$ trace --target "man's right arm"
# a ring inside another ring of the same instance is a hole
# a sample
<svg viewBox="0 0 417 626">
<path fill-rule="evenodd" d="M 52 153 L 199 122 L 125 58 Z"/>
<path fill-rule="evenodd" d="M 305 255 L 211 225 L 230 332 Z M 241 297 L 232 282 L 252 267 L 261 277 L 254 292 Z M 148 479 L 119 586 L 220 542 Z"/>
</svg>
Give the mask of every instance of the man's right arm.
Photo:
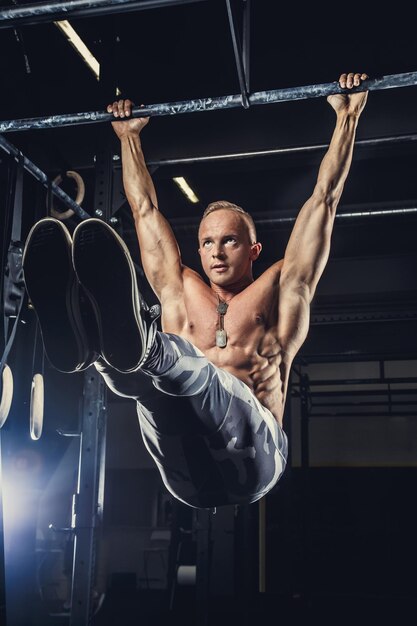
<svg viewBox="0 0 417 626">
<path fill-rule="evenodd" d="M 149 118 L 140 118 L 124 119 L 130 116 L 133 103 L 129 100 L 121 100 L 108 106 L 107 111 L 123 121 L 112 122 L 112 126 L 120 140 L 123 182 L 125 193 L 133 214 L 140 250 L 143 268 L 148 281 L 161 303 L 174 294 L 178 297 L 182 290 L 182 267 L 180 254 L 177 242 L 169 223 L 159 210 L 154 185 L 146 165 L 141 143 L 140 132 L 148 122 Z"/>
</svg>

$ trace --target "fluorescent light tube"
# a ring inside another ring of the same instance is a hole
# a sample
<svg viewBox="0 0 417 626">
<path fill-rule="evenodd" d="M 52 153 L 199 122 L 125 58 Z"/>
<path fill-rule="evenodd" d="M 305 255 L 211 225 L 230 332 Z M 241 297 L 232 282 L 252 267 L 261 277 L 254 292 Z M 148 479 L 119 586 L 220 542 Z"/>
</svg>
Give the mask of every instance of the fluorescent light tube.
<svg viewBox="0 0 417 626">
<path fill-rule="evenodd" d="M 198 203 L 199 199 L 183 177 L 176 177 L 172 179 L 174 180 L 174 181 L 178 186 L 187 198 L 193 203 Z"/>
</svg>

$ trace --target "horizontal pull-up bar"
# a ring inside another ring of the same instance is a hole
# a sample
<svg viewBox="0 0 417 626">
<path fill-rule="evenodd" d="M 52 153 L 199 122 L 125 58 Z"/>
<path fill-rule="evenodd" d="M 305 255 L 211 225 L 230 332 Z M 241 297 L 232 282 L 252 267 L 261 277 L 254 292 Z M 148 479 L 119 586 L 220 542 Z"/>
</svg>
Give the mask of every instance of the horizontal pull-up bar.
<svg viewBox="0 0 417 626">
<path fill-rule="evenodd" d="M 97 16 L 114 13 L 122 13 L 169 6 L 199 2 L 208 0 L 84 0 L 58 0 L 53 2 L 33 3 L 20 6 L 11 6 L 2 8 L 0 12 L 0 28 L 10 28 L 55 21 Z"/>
<path fill-rule="evenodd" d="M 372 91 L 403 87 L 417 86 L 417 72 L 406 73 L 386 76 L 373 79 L 369 79 L 359 87 L 348 90 L 341 89 L 337 81 L 329 83 L 298 87 L 286 88 L 269 91 L 256 92 L 248 96 L 249 104 L 254 105 L 271 104 L 288 101 L 314 98 L 349 92 Z M 150 105 L 143 107 L 134 107 L 132 117 L 161 116 L 243 107 L 241 94 L 219 97 Z M 113 115 L 106 112 L 99 111 L 82 113 L 55 115 L 46 117 L 20 119 L 0 122 L 0 132 L 10 132 L 26 130 L 45 129 L 67 126 L 89 124 L 114 121 Z"/>
<path fill-rule="evenodd" d="M 56 196 L 69 208 L 82 219 L 86 219 L 92 217 L 86 212 L 68 195 L 57 185 L 49 179 L 45 173 L 26 157 L 12 144 L 0 135 L 0 148 L 17 160 L 23 155 L 23 165 L 26 171 L 33 175 L 35 179 L 47 188 L 50 188 L 51 192 Z"/>
</svg>

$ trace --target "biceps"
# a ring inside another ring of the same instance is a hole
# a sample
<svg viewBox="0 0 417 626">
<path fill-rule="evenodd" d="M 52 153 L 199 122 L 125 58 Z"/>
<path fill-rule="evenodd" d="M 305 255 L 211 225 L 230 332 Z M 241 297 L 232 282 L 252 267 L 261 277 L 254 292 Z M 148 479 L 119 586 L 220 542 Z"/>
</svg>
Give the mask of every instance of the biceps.
<svg viewBox="0 0 417 626">
<path fill-rule="evenodd" d="M 315 287 L 323 271 L 328 259 L 334 219 L 334 212 L 326 202 L 316 200 L 314 203 L 311 199 L 301 211 L 289 240 L 284 258 L 283 275 L 289 274 L 291 279 L 306 283 Z"/>
<path fill-rule="evenodd" d="M 169 288 L 177 288 L 182 281 L 182 269 L 180 252 L 175 238 L 170 226 L 163 216 L 156 211 L 155 213 L 148 216 L 144 216 L 136 221 L 136 228 L 139 244 L 142 263 L 145 274 L 151 286 L 159 297 L 164 289 Z"/>
</svg>

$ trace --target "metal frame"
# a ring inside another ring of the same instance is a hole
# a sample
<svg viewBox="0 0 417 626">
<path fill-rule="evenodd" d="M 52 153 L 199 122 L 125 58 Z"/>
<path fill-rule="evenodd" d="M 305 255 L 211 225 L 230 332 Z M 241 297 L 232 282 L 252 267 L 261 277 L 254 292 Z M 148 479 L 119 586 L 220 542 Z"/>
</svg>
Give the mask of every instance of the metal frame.
<svg viewBox="0 0 417 626">
<path fill-rule="evenodd" d="M 301 442 L 302 502 L 302 536 L 301 545 L 304 561 L 301 582 L 301 599 L 305 606 L 310 600 L 310 589 L 309 582 L 314 566 L 311 553 L 312 538 L 310 532 L 311 527 L 310 520 L 311 511 L 310 496 L 310 429 L 311 419 L 323 417 L 333 420 L 339 417 L 374 417 L 383 418 L 407 416 L 415 417 L 416 412 L 396 410 L 396 406 L 400 408 L 405 404 L 414 406 L 417 402 L 395 402 L 395 396 L 409 394 L 417 398 L 417 389 L 412 387 L 398 390 L 391 389 L 391 384 L 416 384 L 417 377 L 407 377 L 389 378 L 385 376 L 384 361 L 379 360 L 380 378 L 336 379 L 310 379 L 306 373 L 292 369 L 299 379 L 291 382 L 291 398 L 299 398 L 300 404 L 301 428 L 300 433 Z M 367 410 L 369 404 L 365 402 L 355 402 L 356 397 L 360 398 L 364 395 L 372 395 L 376 397 L 383 393 L 388 398 L 388 402 L 375 402 L 374 405 L 379 406 L 385 404 L 388 409 L 384 412 L 380 411 L 372 413 Z M 314 402 L 315 398 L 329 395 L 333 397 L 350 395 L 352 399 L 348 401 L 322 404 Z M 351 390 L 350 385 L 381 385 L 385 388 L 372 391 L 364 390 Z M 322 392 L 313 390 L 319 386 L 337 386 L 341 388 L 345 385 L 346 391 Z M 351 405 L 365 408 L 355 413 L 351 413 L 342 410 L 338 412 L 342 407 L 350 407 Z M 335 407 L 336 411 L 332 414 L 313 410 L 322 406 Z"/>
<path fill-rule="evenodd" d="M 0 12 L 0 28 L 11 28 L 48 22 L 63 19 L 70 19 L 100 16 L 115 13 L 123 13 L 170 6 L 202 2 L 208 0 L 62 0 L 56 0 L 52 2 L 32 3 L 21 6 L 14 6 L 4 7 Z"/>
<path fill-rule="evenodd" d="M 0 135 L 0 148 L 16 160 L 23 158 L 23 168 L 27 171 L 39 182 L 61 200 L 68 208 L 73 210 L 81 219 L 92 217 L 87 213 L 69 196 L 57 185 L 51 181 L 45 173 L 26 157 L 12 144 Z"/>
<path fill-rule="evenodd" d="M 102 522 L 103 512 L 106 432 L 105 405 L 106 392 L 103 381 L 92 365 L 84 374 L 84 399 L 82 413 L 80 449 L 77 493 L 74 495 L 73 516 L 74 520 L 73 527 L 75 533 L 71 601 L 70 626 L 86 626 L 90 624 L 93 610 L 92 601 L 92 593 L 94 581 L 97 541 L 97 531 Z"/>
<path fill-rule="evenodd" d="M 417 377 L 386 378 L 382 370 L 380 378 L 358 379 L 346 379 L 312 380 L 307 378 L 308 384 L 303 385 L 301 380 L 299 390 L 297 385 L 293 385 L 293 396 L 299 396 L 302 404 L 302 414 L 306 419 L 307 429 L 309 419 L 317 417 L 327 417 L 332 419 L 339 417 L 376 417 L 381 418 L 394 416 L 401 417 L 415 417 L 416 411 L 403 410 L 402 407 L 417 406 L 417 389 L 411 386 L 407 389 L 392 389 L 391 386 L 395 384 L 407 384 L 412 385 L 417 383 Z M 332 386 L 345 387 L 345 390 L 341 389 L 333 391 L 317 391 L 313 388 L 317 387 Z M 350 389 L 351 385 L 359 386 L 365 385 L 382 386 L 378 389 L 366 390 Z M 368 410 L 370 406 L 381 407 L 388 407 L 385 411 L 372 412 Z M 354 411 L 340 410 L 344 407 L 349 408 L 353 407 L 358 408 L 363 407 L 363 410 Z M 308 451 L 303 458 L 302 464 L 309 465 Z M 410 396 L 410 400 L 397 400 L 397 396 Z M 321 398 L 330 398 L 335 400 L 322 403 Z M 360 400 L 367 397 L 374 397 L 375 401 Z M 325 412 L 324 408 L 336 409 L 332 412 Z M 308 446 L 308 432 L 304 443 Z M 350 400 L 343 400 L 348 394 Z"/>
<path fill-rule="evenodd" d="M 167 103 L 153 104 L 143 107 L 134 107 L 132 111 L 132 117 L 162 116 L 237 108 L 242 106 L 242 94 Z M 102 111 L 57 115 L 42 117 L 12 120 L 0 122 L 0 133 L 30 130 L 48 129 L 67 126 L 110 122 L 114 119 L 112 114 Z M 250 106 L 273 104 L 289 101 L 323 97 L 335 94 L 347 93 L 346 89 L 341 89 L 338 82 L 334 82 L 296 87 L 284 88 L 275 90 L 256 92 L 248 96 Z M 351 92 L 376 91 L 404 87 L 417 86 L 417 72 L 401 73 L 368 80 L 366 84 L 349 90 Z"/>
</svg>

